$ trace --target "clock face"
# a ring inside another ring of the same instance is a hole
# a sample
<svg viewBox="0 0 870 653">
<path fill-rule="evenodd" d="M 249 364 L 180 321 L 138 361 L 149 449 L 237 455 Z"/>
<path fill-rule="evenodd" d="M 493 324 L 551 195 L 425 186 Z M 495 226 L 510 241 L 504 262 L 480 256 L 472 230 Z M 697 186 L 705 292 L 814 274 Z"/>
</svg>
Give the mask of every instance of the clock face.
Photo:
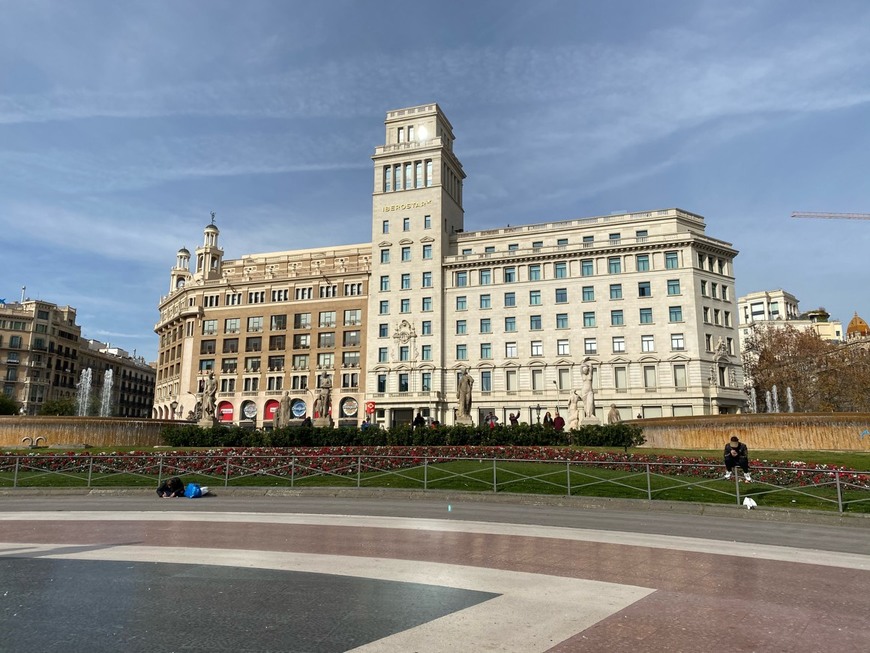
<svg viewBox="0 0 870 653">
<path fill-rule="evenodd" d="M 253 403 L 248 403 L 243 407 L 243 412 L 246 418 L 250 419 L 254 419 L 257 414 L 257 406 Z"/>
<path fill-rule="evenodd" d="M 179 289 L 183 288 L 185 285 L 185 281 L 183 278 L 179 278 L 176 283 L 176 287 Z"/>
</svg>

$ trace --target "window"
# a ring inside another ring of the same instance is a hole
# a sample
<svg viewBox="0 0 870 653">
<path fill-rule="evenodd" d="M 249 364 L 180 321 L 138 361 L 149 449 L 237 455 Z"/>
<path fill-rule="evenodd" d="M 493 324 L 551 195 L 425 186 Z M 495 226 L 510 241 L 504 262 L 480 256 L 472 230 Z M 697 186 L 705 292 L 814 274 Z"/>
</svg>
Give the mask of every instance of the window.
<svg viewBox="0 0 870 653">
<path fill-rule="evenodd" d="M 504 283 L 511 283 L 516 281 L 516 267 L 504 267 Z"/>
<path fill-rule="evenodd" d="M 611 310 L 611 326 L 620 326 L 624 325 L 624 317 L 623 310 Z"/>
<path fill-rule="evenodd" d="M 492 372 L 488 370 L 485 370 L 480 372 L 481 384 L 481 392 L 492 392 Z"/>
<path fill-rule="evenodd" d="M 711 297 L 716 298 L 718 293 L 718 284 L 712 281 L 711 286 Z M 773 312 L 778 313 L 778 308 L 776 302 L 772 302 L 771 305 Z"/>
<path fill-rule="evenodd" d="M 583 313 L 583 327 L 595 327 L 595 311 L 587 311 Z"/>
<path fill-rule="evenodd" d="M 398 392 L 409 392 L 409 373 L 400 373 L 398 376 Z"/>
<path fill-rule="evenodd" d="M 255 378 L 244 378 L 243 389 L 246 392 L 254 392 L 258 391 L 259 387 L 259 378 L 253 377 Z"/>
<path fill-rule="evenodd" d="M 716 325 L 720 325 L 720 313 L 721 315 L 720 309 L 714 309 L 713 313 L 714 315 L 714 322 Z"/>
<path fill-rule="evenodd" d="M 610 299 L 613 300 L 619 300 L 623 298 L 622 291 L 622 284 L 611 284 L 609 289 Z"/>
<path fill-rule="evenodd" d="M 424 218 L 424 229 L 431 229 L 431 215 L 425 215 Z M 429 165 L 431 169 L 431 162 L 428 162 L 428 167 Z M 430 185 L 427 182 L 427 186 Z"/>
<path fill-rule="evenodd" d="M 554 276 L 556 279 L 567 278 L 567 262 L 558 262 L 554 264 Z"/>
<path fill-rule="evenodd" d="M 240 305 L 241 303 L 242 297 L 241 293 L 226 293 L 226 306 Z"/>
<path fill-rule="evenodd" d="M 614 381 L 617 392 L 624 392 L 627 388 L 627 368 L 622 366 L 614 368 Z"/>
<path fill-rule="evenodd" d="M 492 347 L 491 343 L 480 343 L 480 359 L 492 359 Z"/>
<path fill-rule="evenodd" d="M 219 306 L 219 295 L 205 295 L 203 299 L 203 306 L 207 308 L 210 307 L 215 307 Z M 275 293 L 278 291 L 272 290 L 272 301 L 277 301 L 275 298 Z M 47 319 L 46 317 L 41 319 Z"/>
<path fill-rule="evenodd" d="M 565 356 L 570 354 L 570 348 L 568 339 L 558 339 L 557 342 L 557 354 Z"/>
<path fill-rule="evenodd" d="M 568 313 L 560 313 L 556 315 L 556 329 L 565 329 L 569 328 Z"/>
<path fill-rule="evenodd" d="M 508 251 L 515 251 L 519 249 L 519 244 L 517 243 L 511 243 L 509 244 L 508 245 Z"/>
<path fill-rule="evenodd" d="M 319 327 L 332 327 L 336 326 L 336 311 L 323 311 L 319 313 Z"/>
<path fill-rule="evenodd" d="M 516 297 L 514 292 L 506 292 L 504 295 L 504 307 L 514 307 L 516 304 Z"/>
<path fill-rule="evenodd" d="M 380 249 L 380 264 L 388 264 L 390 261 L 390 249 Z"/>
<path fill-rule="evenodd" d="M 531 306 L 541 305 L 541 290 L 532 290 L 529 294 L 529 302 Z"/>
<path fill-rule="evenodd" d="M 223 353 L 234 353 L 238 352 L 239 344 L 239 338 L 225 338 L 223 342 L 223 347 L 222 349 Z"/>
<path fill-rule="evenodd" d="M 465 335 L 467 332 L 467 324 L 466 320 L 456 320 L 456 335 Z"/>
<path fill-rule="evenodd" d="M 512 316 L 510 317 L 505 317 L 504 326 L 504 332 L 516 332 L 516 318 Z"/>
<path fill-rule="evenodd" d="M 651 296 L 651 289 L 650 282 L 647 281 L 643 282 L 638 282 L 638 297 L 647 297 Z"/>
<path fill-rule="evenodd" d="M 491 318 L 485 318 L 480 320 L 480 333 L 491 333 L 492 329 L 491 328 Z"/>
<path fill-rule="evenodd" d="M 541 279 L 541 267 L 538 263 L 534 265 L 529 265 L 528 270 L 529 277 L 529 281 L 537 281 Z"/>
<path fill-rule="evenodd" d="M 199 362 L 199 371 L 202 372 L 212 370 L 214 370 L 214 359 L 201 359 Z M 17 377 L 17 371 L 15 368 L 9 368 L 7 371 L 7 380 L 16 380 Z M 12 372 L 16 377 L 12 379 L 9 378 L 9 372 Z"/>
<path fill-rule="evenodd" d="M 594 286 L 583 286 L 582 289 L 582 299 L 584 302 L 591 301 L 595 300 Z"/>
<path fill-rule="evenodd" d="M 403 231 L 408 232 L 406 231 L 410 231 L 410 218 L 406 217 L 404 218 L 403 219 Z"/>
<path fill-rule="evenodd" d="M 515 342 L 505 342 L 505 358 L 515 358 L 518 356 L 517 343 Z"/>
<path fill-rule="evenodd" d="M 543 241 L 533 241 L 532 246 L 533 249 L 539 249 L 543 247 L 544 245 Z"/>
<path fill-rule="evenodd" d="M 359 373 L 343 373 L 342 376 L 342 388 L 358 388 L 359 382 Z"/>
<path fill-rule="evenodd" d="M 378 374 L 377 379 L 377 393 L 385 393 L 387 384 L 387 374 Z"/>
<path fill-rule="evenodd" d="M 410 298 L 405 298 L 400 300 L 400 313 L 406 314 L 411 312 Z"/>
<path fill-rule="evenodd" d="M 319 290 L 320 298 L 329 298 L 338 296 L 338 289 L 337 285 L 321 285 Z"/>
<path fill-rule="evenodd" d="M 311 313 L 299 313 L 294 315 L 294 328 L 298 329 L 303 328 L 310 328 L 311 322 Z"/>
<path fill-rule="evenodd" d="M 389 291 L 390 287 L 390 282 L 389 284 L 390 279 L 388 275 L 382 275 L 380 278 L 380 291 L 383 292 Z"/>
<path fill-rule="evenodd" d="M 675 365 L 673 367 L 674 387 L 680 389 L 685 389 L 687 385 L 686 366 L 681 364 Z"/>
<path fill-rule="evenodd" d="M 642 255 L 636 255 L 636 271 L 640 272 L 643 271 L 649 271 L 650 267 L 649 262 L 649 255 L 644 254 Z"/>
<path fill-rule="evenodd" d="M 381 300 L 379 303 L 379 314 L 384 315 L 389 313 L 389 300 Z"/>
<path fill-rule="evenodd" d="M 287 316 L 284 314 L 277 315 L 272 315 L 270 318 L 270 330 L 285 330 L 287 323 Z"/>
<path fill-rule="evenodd" d="M 612 339 L 612 347 L 613 353 L 625 353 L 625 340 L 624 336 L 613 336 Z"/>
<path fill-rule="evenodd" d="M 388 363 L 388 347 L 379 347 L 378 350 L 378 363 Z"/>
<path fill-rule="evenodd" d="M 479 305 L 481 309 L 487 309 L 491 308 L 491 295 L 487 294 L 481 294 L 479 300 Z"/>
<path fill-rule="evenodd" d="M 639 310 L 639 320 L 641 324 L 649 324 L 653 322 L 652 309 L 650 308 L 643 308 Z"/>
<path fill-rule="evenodd" d="M 557 239 L 557 247 L 566 247 L 568 244 L 568 238 L 561 238 Z"/>
<path fill-rule="evenodd" d="M 256 316 L 254 317 L 249 317 L 247 320 L 247 332 L 258 332 L 263 330 L 263 316 Z"/>
<path fill-rule="evenodd" d="M 348 326 L 361 325 L 361 317 L 362 313 L 361 309 L 349 309 L 344 311 L 344 325 Z"/>
<path fill-rule="evenodd" d="M 200 344 L 200 354 L 214 354 L 216 350 L 216 340 L 210 339 L 208 340 L 202 340 Z M 17 362 L 17 356 L 14 362 Z"/>
<path fill-rule="evenodd" d="M 410 346 L 404 345 L 399 347 L 399 360 L 405 362 L 410 360 Z"/>
<path fill-rule="evenodd" d="M 422 248 L 422 259 L 427 260 L 432 259 L 432 244 L 424 244 Z"/>
<path fill-rule="evenodd" d="M 641 335 L 641 348 L 643 352 L 655 352 L 654 341 L 654 335 Z"/>
<path fill-rule="evenodd" d="M 727 327 L 731 327 L 731 315 L 729 311 L 724 311 L 723 325 Z"/>
<path fill-rule="evenodd" d="M 538 340 L 534 340 L 536 341 L 531 341 L 531 356 L 536 357 L 543 356 L 543 342 Z"/>
<path fill-rule="evenodd" d="M 536 331 L 542 329 L 542 319 L 541 315 L 530 315 L 530 330 Z"/>
<path fill-rule="evenodd" d="M 620 233 L 610 233 L 608 238 L 609 238 L 610 243 L 613 244 L 616 242 L 620 241 L 621 237 Z"/>
<path fill-rule="evenodd" d="M 411 246 L 403 246 L 401 249 L 401 261 L 406 262 L 411 261 Z"/>
<path fill-rule="evenodd" d="M 359 347 L 361 343 L 361 338 L 360 331 L 356 330 L 349 330 L 343 332 L 343 337 L 342 342 L 344 347 Z"/>
<path fill-rule="evenodd" d="M 668 295 L 678 295 L 681 293 L 680 282 L 677 278 L 676 280 L 667 280 L 667 291 Z"/>
<path fill-rule="evenodd" d="M 648 230 L 636 230 L 636 237 L 639 241 L 643 242 L 648 236 Z"/>
<path fill-rule="evenodd" d="M 313 292 L 311 287 L 297 287 L 295 290 L 295 294 L 296 300 L 306 300 L 312 298 L 312 292 Z"/>
<path fill-rule="evenodd" d="M 432 287 L 432 272 L 422 272 L 422 288 L 428 288 Z"/>
<path fill-rule="evenodd" d="M 654 389 L 656 386 L 656 373 L 655 366 L 643 366 L 644 387 L 648 389 Z"/>
<path fill-rule="evenodd" d="M 608 272 L 611 274 L 617 274 L 621 273 L 621 259 L 618 257 L 608 257 Z"/>
<path fill-rule="evenodd" d="M 433 309 L 433 302 L 432 297 L 423 297 L 421 304 L 421 308 L 423 312 L 431 312 Z"/>
<path fill-rule="evenodd" d="M 432 323 L 430 320 L 426 320 L 421 323 L 422 328 L 421 329 L 421 335 L 432 335 Z"/>
<path fill-rule="evenodd" d="M 248 294 L 248 303 L 250 304 L 265 303 L 265 291 L 250 291 Z"/>
<path fill-rule="evenodd" d="M 533 369 L 531 377 L 532 386 L 532 390 L 543 390 L 543 369 Z"/>
<path fill-rule="evenodd" d="M 678 252 L 674 251 L 665 253 L 665 265 L 666 269 L 674 269 L 678 268 Z"/>
<path fill-rule="evenodd" d="M 401 276 L 401 290 L 407 290 L 411 288 L 411 273 L 403 273 Z"/>
<path fill-rule="evenodd" d="M 514 393 L 517 389 L 517 370 L 505 370 L 505 390 L 510 393 Z"/>
<path fill-rule="evenodd" d="M 467 344 L 457 344 L 456 347 L 456 360 L 467 360 Z"/>
<path fill-rule="evenodd" d="M 202 335 L 213 335 L 217 334 L 217 320 L 212 319 L 210 320 L 203 320 L 202 327 Z M 225 325 L 230 322 L 230 320 L 226 320 Z M 235 323 L 238 324 L 238 319 L 235 319 Z M 239 331 L 237 327 L 235 332 Z M 231 332 L 226 330 L 225 330 L 225 332 Z"/>
<path fill-rule="evenodd" d="M 685 349 L 684 338 L 684 333 L 675 333 L 671 335 L 671 349 L 674 351 L 682 351 Z"/>
<path fill-rule="evenodd" d="M 556 288 L 555 291 L 555 301 L 557 304 L 564 303 L 568 303 L 568 293 L 567 288 Z"/>
<path fill-rule="evenodd" d="M 297 354 L 293 356 L 292 361 L 293 366 L 295 369 L 302 370 L 308 369 L 309 357 L 307 354 Z"/>
<path fill-rule="evenodd" d="M 481 285 L 488 285 L 492 283 L 492 271 L 489 269 L 481 269 L 479 272 L 479 281 Z"/>
<path fill-rule="evenodd" d="M 334 352 L 325 352 L 323 353 L 318 353 L 318 365 L 322 368 L 332 368 L 334 365 Z"/>
<path fill-rule="evenodd" d="M 703 307 L 703 322 L 706 323 L 710 323 L 710 309 L 707 307 Z"/>
<path fill-rule="evenodd" d="M 432 345 L 423 345 L 421 348 L 421 359 L 424 361 L 432 361 Z"/>
<path fill-rule="evenodd" d="M 389 234 L 389 220 L 382 220 L 382 234 Z M 388 167 L 386 171 L 387 173 L 387 186 L 388 186 L 387 190 L 389 190 L 390 167 Z"/>
<path fill-rule="evenodd" d="M 484 252 L 488 254 L 491 253 L 495 253 L 496 249 L 495 246 L 486 246 L 484 250 Z"/>
<path fill-rule="evenodd" d="M 238 366 L 238 358 L 223 358 L 221 362 L 221 368 L 225 374 L 226 373 L 231 374 L 236 373 Z"/>
<path fill-rule="evenodd" d="M 464 271 L 460 272 L 456 272 L 454 278 L 454 285 L 457 287 L 465 287 L 467 284 L 467 272 Z"/>
<path fill-rule="evenodd" d="M 268 366 L 270 370 L 277 371 L 282 371 L 284 368 L 284 356 L 269 356 L 268 361 Z"/>
<path fill-rule="evenodd" d="M 581 261 L 581 276 L 592 276 L 594 272 L 593 261 L 592 259 L 585 259 Z"/>
<path fill-rule="evenodd" d="M 467 310 L 467 296 L 456 296 L 456 310 Z"/>
<path fill-rule="evenodd" d="M 259 372 L 260 368 L 260 363 L 261 359 L 258 357 L 245 357 L 245 372 Z"/>
<path fill-rule="evenodd" d="M 323 332 L 318 335 L 318 348 L 333 348 L 335 345 L 335 332 Z"/>
<path fill-rule="evenodd" d="M 713 351 L 712 350 L 712 335 L 710 334 L 705 334 L 705 348 L 707 352 Z"/>
<path fill-rule="evenodd" d="M 700 283 L 701 295 L 705 297 L 708 295 L 707 285 L 707 281 L 703 280 L 702 279 Z"/>
<path fill-rule="evenodd" d="M 246 338 L 245 351 L 248 352 L 257 352 L 261 351 L 262 347 L 262 338 L 258 336 L 256 337 L 250 337 Z"/>
</svg>

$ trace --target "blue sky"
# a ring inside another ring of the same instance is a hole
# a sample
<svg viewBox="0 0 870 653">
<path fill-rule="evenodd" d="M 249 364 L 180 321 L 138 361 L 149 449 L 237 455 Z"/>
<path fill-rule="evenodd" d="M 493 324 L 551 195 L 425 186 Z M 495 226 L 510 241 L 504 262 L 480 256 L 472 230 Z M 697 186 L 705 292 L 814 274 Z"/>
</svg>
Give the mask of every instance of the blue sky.
<svg viewBox="0 0 870 653">
<path fill-rule="evenodd" d="M 178 247 L 197 247 L 214 210 L 227 258 L 258 252 L 370 241 L 372 152 L 383 140 L 383 120 L 387 110 L 438 101 L 455 127 L 457 153 L 465 166 L 466 229 L 477 229 L 677 206 L 706 216 L 708 235 L 731 242 L 740 252 L 735 264 L 738 294 L 781 287 L 797 295 L 803 310 L 823 306 L 846 324 L 855 311 L 870 319 L 866 284 L 870 220 L 791 220 L 792 210 L 870 213 L 870 4 L 864 0 L 821 2 L 797 0 L 719 1 L 445 1 L 434 3 L 339 1 L 0 1 L 0 299 L 17 300 L 26 285 L 28 297 L 75 306 L 84 334 L 154 359 L 157 341 L 153 328 Z"/>
</svg>

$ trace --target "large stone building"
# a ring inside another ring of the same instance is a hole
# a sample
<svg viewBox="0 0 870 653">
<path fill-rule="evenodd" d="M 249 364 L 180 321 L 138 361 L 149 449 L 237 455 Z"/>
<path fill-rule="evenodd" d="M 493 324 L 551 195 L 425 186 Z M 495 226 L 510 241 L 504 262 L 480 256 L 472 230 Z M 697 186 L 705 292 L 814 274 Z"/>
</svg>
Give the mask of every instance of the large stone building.
<svg viewBox="0 0 870 653">
<path fill-rule="evenodd" d="M 149 417 L 152 411 L 155 371 L 140 357 L 134 357 L 119 349 L 81 337 L 81 328 L 76 323 L 76 312 L 74 308 L 41 301 L 23 300 L 12 304 L 0 304 L 0 374 L 3 380 L 3 392 L 19 404 L 24 414 L 37 414 L 45 401 L 63 399 L 77 399 L 82 370 L 90 370 L 91 397 L 95 406 L 101 397 L 107 375 L 113 380 L 107 395 L 105 412 L 108 416 Z M 99 409 L 89 406 L 84 409 L 92 413 Z"/>
<path fill-rule="evenodd" d="M 373 421 L 386 425 L 409 423 L 416 411 L 445 423 L 453 423 L 458 375 L 467 368 L 474 380 L 474 418 L 492 410 L 504 423 L 511 412 L 532 423 L 544 412 L 563 409 L 579 384 L 581 363 L 592 364 L 597 417 L 602 418 L 614 403 L 624 418 L 739 412 L 745 400 L 737 337 L 732 245 L 707 235 L 703 217 L 676 208 L 473 231 L 466 230 L 462 202 L 465 173 L 454 151 L 453 128 L 435 103 L 388 112 L 384 142 L 375 153 L 371 244 L 250 256 L 223 262 L 216 225 L 208 225 L 192 271 L 189 251 L 180 249 L 167 296 L 160 301 L 157 415 L 180 417 L 169 406 L 192 406 L 206 376 L 215 369 L 220 386 L 219 411 L 222 420 L 269 424 L 283 390 L 290 392 L 297 417 L 311 414 L 311 388 L 323 370 L 332 375 L 337 419 L 360 422 L 364 405 Z"/>
<path fill-rule="evenodd" d="M 831 320 L 828 312 L 821 308 L 803 312 L 799 311 L 799 300 L 791 293 L 781 289 L 753 292 L 738 298 L 739 332 L 742 351 L 753 329 L 761 327 L 780 328 L 787 326 L 800 330 L 813 330 L 824 340 L 832 342 L 841 342 L 845 339 L 841 320 Z"/>
</svg>

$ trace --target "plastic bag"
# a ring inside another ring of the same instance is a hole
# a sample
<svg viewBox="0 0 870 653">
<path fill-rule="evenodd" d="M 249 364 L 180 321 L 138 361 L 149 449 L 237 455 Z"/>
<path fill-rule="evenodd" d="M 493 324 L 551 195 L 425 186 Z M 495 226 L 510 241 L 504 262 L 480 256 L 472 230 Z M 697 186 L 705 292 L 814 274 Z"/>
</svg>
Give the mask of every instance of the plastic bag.
<svg viewBox="0 0 870 653">
<path fill-rule="evenodd" d="M 190 498 L 198 498 L 202 496 L 202 490 L 200 485 L 195 483 L 187 483 L 185 490 L 185 497 Z"/>
</svg>

